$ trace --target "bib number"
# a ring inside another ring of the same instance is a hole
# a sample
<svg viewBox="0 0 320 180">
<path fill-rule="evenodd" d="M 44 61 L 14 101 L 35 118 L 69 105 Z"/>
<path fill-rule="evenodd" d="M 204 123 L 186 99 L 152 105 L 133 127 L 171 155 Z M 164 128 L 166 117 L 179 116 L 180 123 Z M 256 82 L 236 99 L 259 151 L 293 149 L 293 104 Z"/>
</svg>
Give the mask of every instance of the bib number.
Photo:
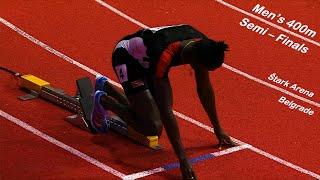
<svg viewBox="0 0 320 180">
<path fill-rule="evenodd" d="M 122 83 L 128 81 L 128 79 L 127 68 L 125 64 L 121 64 L 123 65 L 119 65 L 115 67 L 116 72 L 119 80 L 121 84 Z"/>
</svg>

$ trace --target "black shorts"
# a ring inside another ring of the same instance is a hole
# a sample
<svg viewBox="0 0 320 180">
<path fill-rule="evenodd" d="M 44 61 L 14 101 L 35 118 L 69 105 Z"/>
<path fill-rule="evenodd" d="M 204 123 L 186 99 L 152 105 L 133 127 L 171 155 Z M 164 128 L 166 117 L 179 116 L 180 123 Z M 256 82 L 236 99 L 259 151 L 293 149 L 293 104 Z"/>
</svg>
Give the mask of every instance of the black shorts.
<svg viewBox="0 0 320 180">
<path fill-rule="evenodd" d="M 127 96 L 130 95 L 149 89 L 153 95 L 152 75 L 149 70 L 141 66 L 139 62 L 133 57 L 129 54 L 125 48 L 118 48 L 113 52 L 112 59 L 112 65 L 115 72 Z"/>
</svg>

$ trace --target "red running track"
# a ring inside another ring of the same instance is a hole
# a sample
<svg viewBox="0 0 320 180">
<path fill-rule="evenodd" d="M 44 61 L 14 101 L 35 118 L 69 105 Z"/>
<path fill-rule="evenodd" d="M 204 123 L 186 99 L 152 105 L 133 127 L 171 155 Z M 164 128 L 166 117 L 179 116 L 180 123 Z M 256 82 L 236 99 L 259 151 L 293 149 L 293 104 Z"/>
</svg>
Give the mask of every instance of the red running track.
<svg viewBox="0 0 320 180">
<path fill-rule="evenodd" d="M 267 81 L 267 77 L 274 72 L 287 79 L 315 92 L 316 96 L 310 99 L 318 103 L 319 65 L 318 58 L 319 47 L 306 43 L 311 48 L 307 54 L 301 54 L 281 45 L 266 37 L 262 37 L 239 26 L 239 22 L 246 16 L 214 1 L 188 2 L 148 1 L 142 4 L 135 1 L 124 3 L 109 0 L 108 3 L 148 26 L 154 26 L 185 23 L 192 24 L 213 38 L 226 40 L 232 49 L 227 56 L 226 63 L 260 79 Z M 219 116 L 224 127 L 232 136 L 288 161 L 318 174 L 320 173 L 319 140 L 319 108 L 293 98 L 291 99 L 302 105 L 311 107 L 316 110 L 316 114 L 310 117 L 299 112 L 290 110 L 276 101 L 284 94 L 245 78 L 224 68 L 220 68 L 210 76 L 216 92 Z M 111 67 L 110 57 L 115 42 L 123 36 L 138 29 L 138 26 L 117 15 L 94 1 L 86 2 L 71 1 L 65 2 L 46 2 L 2 1 L 0 5 L 1 17 L 52 47 L 87 66 L 115 80 Z M 0 109 L 28 123 L 32 126 L 125 174 L 129 174 L 161 166 L 176 160 L 165 134 L 160 141 L 165 147 L 164 151 L 155 152 L 135 144 L 124 138 L 112 133 L 101 136 L 94 136 L 73 127 L 62 119 L 69 113 L 41 100 L 36 100 L 22 103 L 15 98 L 23 94 L 9 76 L 1 72 L 1 86 Z M 0 127 L 1 141 L 0 171 L 3 178 L 68 178 L 77 177 L 90 178 L 115 177 L 25 131 L 2 118 Z M 85 75 L 94 77 L 81 69 L 44 50 L 5 26 L 1 25 L 0 51 L 2 56 L 1 65 L 14 69 L 23 73 L 31 73 L 49 81 L 55 86 L 62 88 L 73 94 L 75 79 Z M 200 180 L 212 177 L 223 179 L 237 178 L 248 179 L 274 178 L 299 179 L 310 177 L 249 150 L 241 151 L 194 165 Z M 193 78 L 188 67 L 180 67 L 173 70 L 170 74 L 174 91 L 174 108 L 179 111 L 205 124 L 210 124 L 202 109 L 195 93 Z M 289 4 L 275 3 L 271 4 L 266 1 L 249 1 L 245 3 L 230 0 L 231 4 L 248 11 L 258 2 L 291 18 L 296 18 L 315 27 L 320 18 L 316 16 L 317 2 Z M 184 144 L 190 157 L 195 157 L 202 154 L 219 151 L 212 146 L 217 143 L 214 135 L 194 125 L 181 120 L 179 122 Z M 179 178 L 179 170 L 174 170 L 153 175 L 147 178 Z M 297 13 L 302 13 L 304 8 L 309 12 L 297 17 Z M 281 33 L 281 31 L 271 28 L 273 32 Z M 319 41 L 317 37 L 313 40 Z"/>
</svg>

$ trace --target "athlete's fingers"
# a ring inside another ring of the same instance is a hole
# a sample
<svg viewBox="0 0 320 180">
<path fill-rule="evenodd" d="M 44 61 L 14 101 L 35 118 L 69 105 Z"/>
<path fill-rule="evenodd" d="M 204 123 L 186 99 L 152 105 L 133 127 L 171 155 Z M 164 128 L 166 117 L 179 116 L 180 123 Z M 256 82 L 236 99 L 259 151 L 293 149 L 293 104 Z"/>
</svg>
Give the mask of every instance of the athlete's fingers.
<svg viewBox="0 0 320 180">
<path fill-rule="evenodd" d="M 225 139 L 221 140 L 218 144 L 218 149 L 221 150 L 223 148 L 228 148 L 237 146 L 238 145 L 231 140 L 229 139 Z"/>
</svg>

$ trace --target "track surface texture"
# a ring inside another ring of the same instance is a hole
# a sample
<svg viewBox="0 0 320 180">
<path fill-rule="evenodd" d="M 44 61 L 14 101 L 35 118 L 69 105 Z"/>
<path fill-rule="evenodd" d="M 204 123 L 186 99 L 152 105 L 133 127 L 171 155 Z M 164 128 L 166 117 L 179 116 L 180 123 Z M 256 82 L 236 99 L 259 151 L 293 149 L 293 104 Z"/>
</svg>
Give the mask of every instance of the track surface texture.
<svg viewBox="0 0 320 180">
<path fill-rule="evenodd" d="M 218 150 L 215 146 L 218 142 L 210 126 L 209 120 L 201 106 L 197 96 L 193 74 L 189 66 L 173 68 L 169 75 L 173 89 L 175 114 L 179 124 L 183 143 L 190 158 L 196 161 L 193 166 L 199 179 L 320 179 L 320 120 L 320 98 L 319 94 L 320 74 L 320 41 L 319 17 L 320 0 L 297 0 L 293 2 L 257 0 L 249 1 L 230 0 L 224 1 L 205 0 L 195 1 L 188 0 L 184 1 L 145 1 L 131 0 L 126 2 L 113 0 L 69 1 L 16 1 L 1 0 L 0 5 L 0 65 L 25 74 L 32 74 L 48 81 L 55 87 L 61 88 L 70 94 L 75 94 L 75 80 L 84 76 L 88 76 L 93 79 L 96 74 L 107 75 L 117 86 L 117 79 L 111 67 L 111 54 L 116 42 L 124 36 L 141 28 L 178 24 L 190 24 L 206 34 L 212 39 L 225 41 L 230 47 L 223 66 L 209 75 L 215 91 L 219 118 L 224 128 L 241 145 L 235 148 Z M 0 70 L 0 179 L 103 179 L 133 179 L 137 178 L 152 179 L 180 179 L 179 169 L 176 165 L 177 160 L 165 134 L 159 139 L 163 149 L 159 151 L 150 150 L 112 132 L 102 135 L 94 135 L 76 128 L 63 119 L 71 113 L 41 99 L 22 102 L 16 98 L 26 93 L 19 89 L 17 82 L 12 76 Z M 276 40 L 281 34 L 298 44 L 308 48 L 306 54 L 282 44 L 282 40 Z M 314 115 L 309 115 L 279 102 L 282 97 L 299 105 L 314 111 Z M 264 36 L 240 25 L 244 19 L 267 30 Z M 277 15 L 273 20 L 252 10 L 257 4 Z M 310 34 L 302 33 L 285 24 L 291 20 L 301 23 Z M 289 88 L 275 82 L 269 78 L 274 73 L 281 79 L 290 82 Z M 290 87 L 294 84 L 314 94 L 309 96 Z M 285 17 L 285 23 L 277 23 L 279 17 Z M 312 36 L 312 32 L 319 33 Z"/>
</svg>

